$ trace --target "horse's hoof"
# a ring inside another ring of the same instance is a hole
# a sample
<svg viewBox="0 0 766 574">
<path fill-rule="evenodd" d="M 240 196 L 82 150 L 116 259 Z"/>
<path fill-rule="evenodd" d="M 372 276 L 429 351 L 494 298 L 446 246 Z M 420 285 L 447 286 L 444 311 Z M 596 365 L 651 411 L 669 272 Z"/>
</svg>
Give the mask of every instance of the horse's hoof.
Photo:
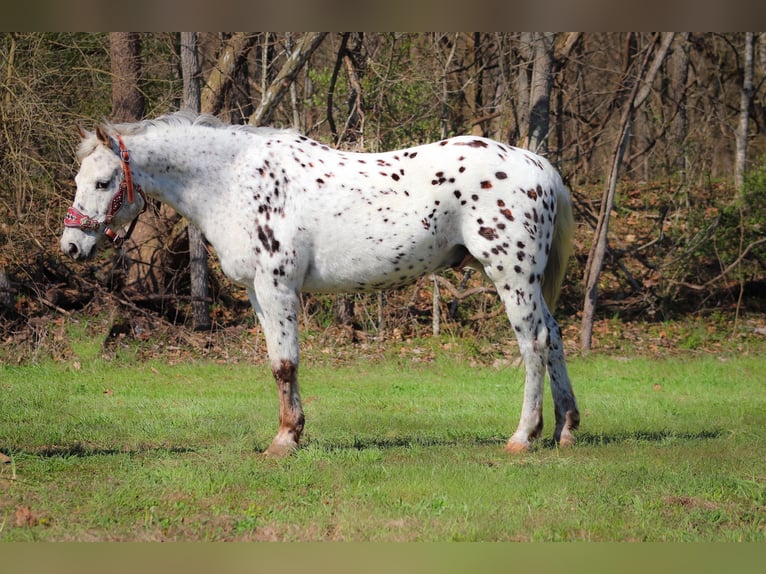
<svg viewBox="0 0 766 574">
<path fill-rule="evenodd" d="M 528 443 L 523 443 L 509 440 L 505 448 L 505 451 L 512 454 L 517 454 L 529 452 L 531 449 L 531 445 Z"/>
<path fill-rule="evenodd" d="M 573 447 L 576 441 L 574 435 L 566 431 L 562 433 L 558 443 L 560 448 L 568 448 Z"/>
<path fill-rule="evenodd" d="M 268 448 L 263 454 L 269 458 L 284 458 L 290 455 L 297 450 L 298 444 L 272 443 Z"/>
</svg>

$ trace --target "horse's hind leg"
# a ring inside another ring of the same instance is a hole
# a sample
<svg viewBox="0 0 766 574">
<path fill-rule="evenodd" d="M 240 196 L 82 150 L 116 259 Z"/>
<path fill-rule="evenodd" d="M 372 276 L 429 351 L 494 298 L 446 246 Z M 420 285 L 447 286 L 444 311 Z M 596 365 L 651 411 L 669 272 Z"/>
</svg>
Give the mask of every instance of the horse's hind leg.
<svg viewBox="0 0 766 574">
<path fill-rule="evenodd" d="M 559 326 L 548 309 L 544 307 L 544 315 L 549 334 L 548 357 L 548 370 L 556 420 L 554 438 L 560 446 L 568 446 L 574 444 L 575 440 L 572 431 L 577 429 L 579 425 L 579 412 L 567 370 L 563 347 L 563 342 Z"/>
<path fill-rule="evenodd" d="M 510 452 L 523 452 L 531 449 L 531 441 L 541 435 L 543 426 L 543 416 L 542 405 L 544 376 L 547 368 L 549 374 L 556 422 L 554 438 L 562 446 L 574 444 L 573 432 L 579 424 L 579 413 L 567 371 L 560 328 L 546 306 L 540 290 L 526 282 L 513 281 L 513 275 L 499 273 L 488 267 L 488 275 L 493 281 L 506 308 L 507 314 L 516 335 L 526 372 L 522 410 L 518 427 L 507 443 L 506 450 Z"/>
<path fill-rule="evenodd" d="M 543 423 L 542 403 L 544 378 L 548 353 L 548 328 L 544 321 L 540 303 L 532 290 L 516 289 L 498 280 L 498 291 L 506 308 L 507 314 L 517 338 L 521 355 L 525 365 L 525 384 L 522 410 L 518 427 L 507 443 L 506 450 L 510 452 L 523 452 L 531 449 L 531 440 L 539 437 L 542 431 Z"/>
<path fill-rule="evenodd" d="M 248 290 L 249 297 L 264 331 L 272 370 L 277 386 L 279 401 L 279 429 L 271 444 L 265 452 L 266 455 L 278 457 L 285 456 L 297 448 L 304 425 L 304 418 L 299 391 L 297 374 L 299 361 L 298 322 L 299 299 L 297 293 L 285 286 L 270 284 L 260 289 Z"/>
<path fill-rule="evenodd" d="M 579 413 L 567 371 L 560 328 L 548 309 L 539 292 L 526 292 L 522 289 L 506 289 L 504 284 L 500 292 L 518 341 L 526 372 L 525 386 L 521 417 L 517 429 L 507 443 L 506 450 L 510 452 L 523 452 L 531 449 L 531 439 L 540 438 L 543 426 L 542 402 L 544 377 L 547 366 L 554 405 L 555 423 L 554 439 L 561 446 L 574 445 L 575 439 L 572 433 L 579 426 Z"/>
</svg>

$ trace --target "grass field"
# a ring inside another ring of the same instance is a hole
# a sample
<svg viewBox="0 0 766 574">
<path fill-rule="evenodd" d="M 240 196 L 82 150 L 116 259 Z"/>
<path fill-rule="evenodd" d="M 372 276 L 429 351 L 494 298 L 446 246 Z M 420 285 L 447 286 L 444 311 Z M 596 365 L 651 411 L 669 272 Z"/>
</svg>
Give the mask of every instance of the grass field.
<svg viewBox="0 0 766 574">
<path fill-rule="evenodd" d="M 523 383 L 523 368 L 472 367 L 460 351 L 435 348 L 427 362 L 401 352 L 380 360 L 362 360 L 339 367 L 308 363 L 301 372 L 307 424 L 303 447 L 288 460 L 274 461 L 259 456 L 276 430 L 277 400 L 268 368 L 197 361 L 171 366 L 161 361 L 103 360 L 96 353 L 80 352 L 80 361 L 0 368 L 0 450 L 10 461 L 0 465 L 0 541 L 314 540 L 393 541 L 766 541 L 766 360 L 760 355 L 722 358 L 699 356 L 669 359 L 592 357 L 572 359 L 570 367 L 583 418 L 576 447 L 562 451 L 553 446 L 550 396 L 546 395 L 546 437 L 531 454 L 507 456 L 502 447 L 518 421 Z"/>
</svg>

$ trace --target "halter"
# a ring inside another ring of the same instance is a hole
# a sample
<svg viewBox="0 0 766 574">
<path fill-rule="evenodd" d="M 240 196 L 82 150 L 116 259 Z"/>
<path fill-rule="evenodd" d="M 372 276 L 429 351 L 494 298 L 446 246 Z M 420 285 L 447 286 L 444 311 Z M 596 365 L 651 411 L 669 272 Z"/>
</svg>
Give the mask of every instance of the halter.
<svg viewBox="0 0 766 574">
<path fill-rule="evenodd" d="M 118 148 L 113 150 L 119 154 L 122 163 L 123 177 L 116 193 L 112 198 L 109 208 L 103 222 L 82 213 L 73 206 L 68 208 L 64 222 L 65 227 L 77 228 L 86 231 L 98 231 L 104 224 L 104 233 L 110 240 L 114 247 L 118 248 L 131 236 L 140 215 L 147 209 L 147 199 L 140 185 L 134 185 L 130 168 L 130 158 L 129 153 L 120 135 L 116 134 Z M 142 197 L 144 203 L 141 209 L 131 222 L 125 235 L 120 237 L 110 225 L 118 211 L 123 207 L 127 195 L 127 203 L 132 204 L 135 200 L 135 191 Z"/>
</svg>

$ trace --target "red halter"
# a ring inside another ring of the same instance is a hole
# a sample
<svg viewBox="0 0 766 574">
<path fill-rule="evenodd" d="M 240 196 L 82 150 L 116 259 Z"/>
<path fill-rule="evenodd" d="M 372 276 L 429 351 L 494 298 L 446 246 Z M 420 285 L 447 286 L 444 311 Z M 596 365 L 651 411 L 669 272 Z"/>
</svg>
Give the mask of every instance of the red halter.
<svg viewBox="0 0 766 574">
<path fill-rule="evenodd" d="M 99 221 L 84 214 L 71 205 L 67 211 L 64 222 L 65 227 L 79 228 L 84 231 L 98 231 L 103 223 L 104 227 L 104 232 L 115 247 L 120 247 L 124 241 L 128 239 L 132 233 L 139 217 L 147 208 L 147 199 L 139 184 L 134 186 L 130 166 L 130 158 L 129 153 L 119 133 L 116 137 L 119 147 L 116 151 L 118 152 L 122 163 L 123 177 L 116 193 L 112 198 L 109 208 L 103 222 Z M 131 222 L 127 231 L 121 238 L 110 225 L 118 211 L 122 208 L 127 195 L 127 203 L 132 204 L 135 200 L 134 190 L 140 195 L 144 202 L 142 208 Z"/>
</svg>

